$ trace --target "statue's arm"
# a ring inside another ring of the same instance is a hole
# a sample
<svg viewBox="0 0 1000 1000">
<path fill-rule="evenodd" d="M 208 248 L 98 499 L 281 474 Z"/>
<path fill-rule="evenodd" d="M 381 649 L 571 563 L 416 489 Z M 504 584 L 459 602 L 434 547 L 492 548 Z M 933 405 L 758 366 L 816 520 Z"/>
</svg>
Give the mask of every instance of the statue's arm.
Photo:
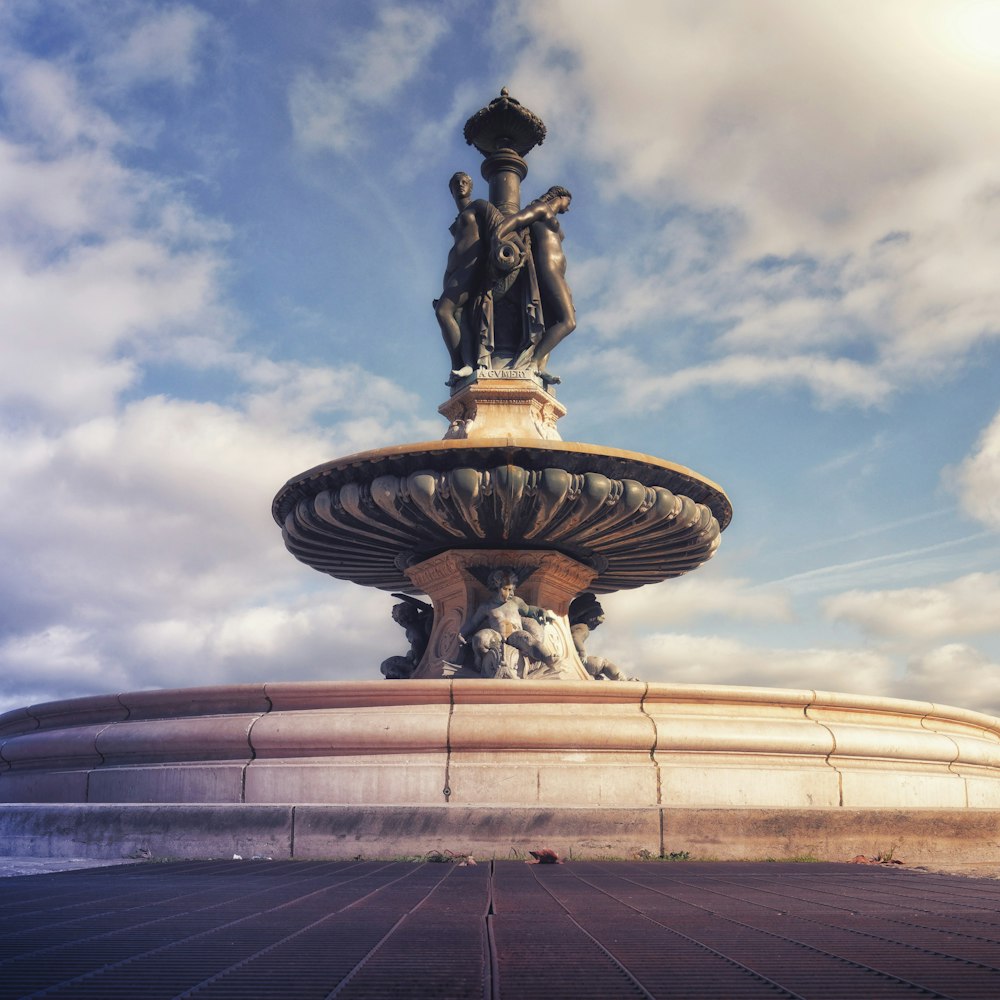
<svg viewBox="0 0 1000 1000">
<path fill-rule="evenodd" d="M 518 212 L 506 217 L 497 228 L 495 234 L 495 239 L 502 239 L 511 233 L 527 227 L 536 222 L 551 219 L 554 215 L 553 209 L 547 202 L 536 200 Z"/>
<path fill-rule="evenodd" d="M 459 635 L 465 639 L 476 631 L 490 610 L 485 604 L 480 604 L 476 609 L 466 623 L 460 630 Z"/>
<path fill-rule="evenodd" d="M 550 619 L 550 612 L 540 607 L 529 605 L 520 598 L 515 597 L 519 612 L 523 616 L 532 618 L 544 625 Z"/>
</svg>

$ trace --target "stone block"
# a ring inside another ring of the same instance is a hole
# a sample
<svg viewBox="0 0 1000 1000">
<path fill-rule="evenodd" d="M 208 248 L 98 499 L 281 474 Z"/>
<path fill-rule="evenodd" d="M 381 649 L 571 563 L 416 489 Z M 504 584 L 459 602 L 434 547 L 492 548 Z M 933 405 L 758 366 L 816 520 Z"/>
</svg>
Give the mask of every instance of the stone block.
<svg viewBox="0 0 1000 1000">
<path fill-rule="evenodd" d="M 324 755 L 334 757 L 359 753 L 374 754 L 406 754 L 414 752 L 445 752 L 448 744 L 449 705 L 446 701 L 440 704 L 394 705 L 308 711 L 275 711 L 259 719 L 252 728 L 250 740 L 256 758 L 310 757 Z M 409 681 L 392 685 L 383 681 L 383 688 L 408 686 Z"/>
<path fill-rule="evenodd" d="M 919 864 L 993 862 L 1000 861 L 1000 824 L 992 810 L 888 809 L 663 809 L 663 840 L 665 852 L 688 851 L 694 859 L 735 860 L 779 860 L 806 857 L 819 860 L 848 861 L 861 854 L 868 857 L 891 852 L 910 866 Z"/>
<path fill-rule="evenodd" d="M 81 803 L 87 800 L 90 769 L 51 770 L 33 769 L 0 771 L 0 803 Z"/>
<path fill-rule="evenodd" d="M 157 859 L 184 858 L 231 858 L 236 853 L 247 859 L 255 855 L 277 858 L 291 858 L 292 826 L 292 807 L 267 807 L 172 804 L 150 805 L 9 805 L 0 806 L 0 844 L 9 856 L 44 857 L 70 856 L 107 859 L 128 858 L 144 852 Z"/>
<path fill-rule="evenodd" d="M 721 758 L 692 754 L 678 755 L 656 754 L 660 766 L 661 800 L 666 807 L 729 807 L 820 808 L 838 806 L 840 794 L 838 776 L 834 769 L 805 758 L 729 754 Z"/>
<path fill-rule="evenodd" d="M 448 772 L 452 803 L 458 805 L 564 807 L 584 804 L 594 807 L 655 807 L 657 803 L 657 780 L 655 768 L 647 755 L 569 753 L 553 754 L 498 754 L 494 760 L 482 754 L 453 757 Z"/>
<path fill-rule="evenodd" d="M 245 802 L 250 803 L 374 803 L 406 805 L 443 802 L 447 771 L 445 755 L 392 755 L 340 756 L 333 758 L 304 758 L 281 760 L 259 759 L 247 766 L 245 778 Z"/>
<path fill-rule="evenodd" d="M 159 719 L 119 722 L 105 728 L 96 737 L 95 746 L 105 764 L 115 765 L 199 761 L 249 760 L 252 756 L 249 739 L 250 729 L 259 716 L 240 714 L 218 716 L 198 715 L 185 718 Z"/>
<path fill-rule="evenodd" d="M 897 765 L 890 767 L 884 763 L 875 761 L 841 761 L 831 758 L 841 775 L 842 805 L 846 808 L 963 808 L 966 804 L 966 783 L 960 776 L 951 772 L 931 767 L 921 767 L 913 763 L 905 767 Z"/>
<path fill-rule="evenodd" d="M 548 848 L 567 858 L 634 857 L 644 850 L 656 854 L 660 848 L 659 814 L 657 810 L 568 808 L 470 808 L 454 805 L 419 807 L 348 807 L 298 806 L 295 811 L 295 858 L 395 857 L 450 850 L 460 854 L 473 854 L 478 860 L 525 858 L 528 851 Z"/>
<path fill-rule="evenodd" d="M 104 767 L 93 770 L 90 775 L 87 801 L 94 803 L 236 803 L 242 802 L 244 765 L 219 762 L 205 765 L 178 763 L 168 765 Z"/>
</svg>

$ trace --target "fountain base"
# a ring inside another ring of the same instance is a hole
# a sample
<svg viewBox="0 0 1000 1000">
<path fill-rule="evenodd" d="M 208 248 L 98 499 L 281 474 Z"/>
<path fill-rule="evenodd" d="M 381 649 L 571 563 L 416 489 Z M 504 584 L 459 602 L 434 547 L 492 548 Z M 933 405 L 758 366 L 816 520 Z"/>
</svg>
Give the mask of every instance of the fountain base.
<svg viewBox="0 0 1000 1000">
<path fill-rule="evenodd" d="M 577 857 L 663 855 L 675 852 L 720 859 L 799 856 L 838 860 L 893 849 L 911 864 L 947 854 L 951 860 L 1000 861 L 994 811 L 1000 806 L 1000 719 L 927 703 L 806 691 L 665 684 L 416 680 L 399 682 L 287 683 L 133 693 L 36 705 L 0 716 L 0 840 L 6 853 L 114 857 L 149 851 L 153 856 L 390 857 L 442 849 L 504 858 L 544 846 Z"/>
</svg>

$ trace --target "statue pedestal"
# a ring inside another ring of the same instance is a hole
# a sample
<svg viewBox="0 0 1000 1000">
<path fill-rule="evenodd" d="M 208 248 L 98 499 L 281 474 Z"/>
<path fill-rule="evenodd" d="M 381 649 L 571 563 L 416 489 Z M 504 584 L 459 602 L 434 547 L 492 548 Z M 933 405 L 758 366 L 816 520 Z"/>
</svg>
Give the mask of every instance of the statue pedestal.
<svg viewBox="0 0 1000 1000">
<path fill-rule="evenodd" d="M 434 607 L 434 625 L 425 653 L 413 675 L 414 679 L 461 677 L 473 678 L 480 676 L 469 667 L 459 667 L 464 655 L 458 632 L 478 606 L 492 596 L 483 580 L 494 569 L 511 569 L 521 579 L 516 592 L 526 603 L 551 611 L 557 619 L 545 626 L 546 639 L 559 659 L 554 666 L 557 674 L 546 676 L 548 680 L 591 680 L 576 651 L 567 617 L 570 602 L 598 575 L 595 570 L 554 551 L 509 550 L 450 550 L 408 568 L 406 572 L 415 587 L 430 597 Z"/>
<path fill-rule="evenodd" d="M 555 423 L 566 413 L 566 408 L 527 374 L 508 369 L 480 373 L 477 381 L 460 389 L 438 410 L 450 423 L 443 440 L 494 439 L 507 437 L 561 440 Z"/>
</svg>

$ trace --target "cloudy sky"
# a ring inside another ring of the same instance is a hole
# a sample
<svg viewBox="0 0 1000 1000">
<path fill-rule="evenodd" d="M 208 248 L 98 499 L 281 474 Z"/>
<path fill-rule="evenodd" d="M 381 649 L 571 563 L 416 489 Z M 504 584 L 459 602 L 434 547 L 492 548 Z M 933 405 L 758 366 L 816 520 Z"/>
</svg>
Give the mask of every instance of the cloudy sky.
<svg viewBox="0 0 1000 1000">
<path fill-rule="evenodd" d="M 268 680 L 377 678 L 380 659 L 406 648 L 387 595 L 324 577 L 287 555 L 269 501 L 288 478 L 318 463 L 369 447 L 442 437 L 447 359 L 433 316 L 454 212 L 446 181 L 459 168 L 478 178 L 479 157 L 460 137 L 463 121 L 506 86 L 549 126 L 547 142 L 530 154 L 525 199 L 561 183 L 575 194 L 563 224 L 580 326 L 552 357 L 567 408 L 563 438 L 651 453 L 693 468 L 726 488 L 736 512 L 715 560 L 682 580 L 611 596 L 593 648 L 648 680 L 809 688 L 926 699 L 1000 714 L 1000 36 L 1000 0 L 535 0 L 381 3 L 329 0 L 195 2 L 12 0 L 0 5 L 0 452 L 0 709 L 97 692 Z"/>
</svg>

